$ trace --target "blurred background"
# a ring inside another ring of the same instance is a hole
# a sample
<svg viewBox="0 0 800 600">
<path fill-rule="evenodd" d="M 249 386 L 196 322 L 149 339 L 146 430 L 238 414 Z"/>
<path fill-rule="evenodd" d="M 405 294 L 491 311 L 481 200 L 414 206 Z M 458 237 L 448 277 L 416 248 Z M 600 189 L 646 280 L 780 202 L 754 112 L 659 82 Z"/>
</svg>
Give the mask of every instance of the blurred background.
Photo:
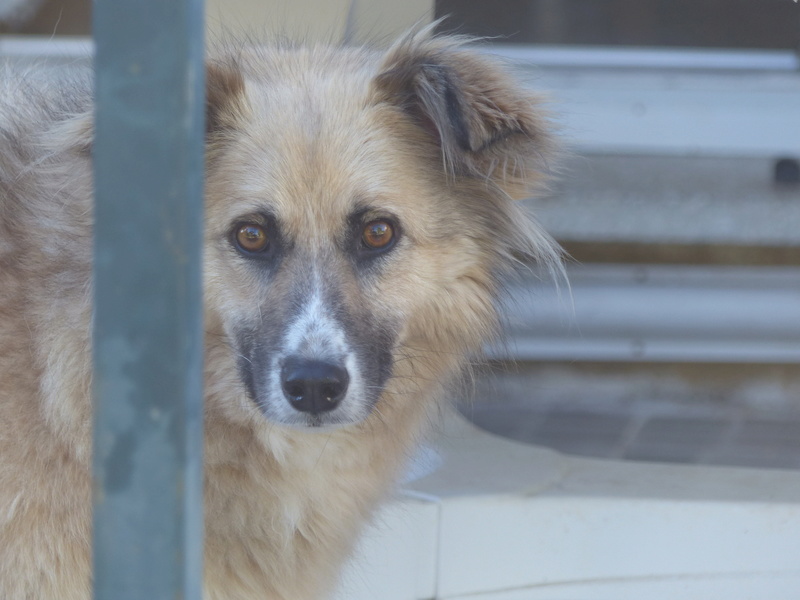
<svg viewBox="0 0 800 600">
<path fill-rule="evenodd" d="M 506 341 L 490 349 L 491 366 L 478 371 L 473 392 L 463 393 L 462 412 L 481 427 L 504 436 L 578 455 L 614 459 L 800 469 L 800 47 L 800 5 L 792 0 L 569 0 L 371 0 L 208 0 L 207 11 L 210 42 L 241 33 L 266 38 L 272 35 L 339 41 L 389 40 L 413 25 L 446 16 L 439 29 L 481 36 L 484 50 L 500 55 L 533 89 L 541 90 L 566 147 L 563 161 L 551 168 L 558 176 L 546 196 L 528 201 L 531 209 L 569 253 L 569 286 L 531 270 L 511 285 Z M 91 0 L 1 0 L 0 5 L 0 55 L 20 60 L 40 55 L 49 39 L 66 40 L 62 57 L 87 51 L 67 42 L 89 36 Z"/>
<path fill-rule="evenodd" d="M 579 455 L 623 459 L 764 467 L 800 468 L 800 327 L 800 261 L 800 62 L 800 7 L 790 0 L 512 0 L 496 3 L 438 0 L 435 15 L 454 15 L 444 26 L 488 38 L 493 48 L 526 74 L 531 86 L 547 91 L 570 152 L 550 196 L 529 202 L 534 212 L 574 259 L 569 268 L 572 289 L 556 294 L 534 281 L 523 282 L 513 304 L 509 341 L 496 355 L 516 359 L 516 363 L 498 361 L 495 371 L 481 379 L 475 402 L 463 410 L 476 422 L 494 432 Z"/>
</svg>

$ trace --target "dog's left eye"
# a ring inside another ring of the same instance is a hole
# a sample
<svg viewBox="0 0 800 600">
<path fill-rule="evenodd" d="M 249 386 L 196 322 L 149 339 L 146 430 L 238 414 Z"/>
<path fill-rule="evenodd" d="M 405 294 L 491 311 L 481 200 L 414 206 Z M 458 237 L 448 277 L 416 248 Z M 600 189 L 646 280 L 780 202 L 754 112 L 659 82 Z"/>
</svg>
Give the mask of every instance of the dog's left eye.
<svg viewBox="0 0 800 600">
<path fill-rule="evenodd" d="M 375 250 L 387 249 L 391 244 L 395 237 L 394 228 L 390 222 L 381 219 L 367 223 L 362 232 L 362 241 L 367 248 Z"/>
</svg>

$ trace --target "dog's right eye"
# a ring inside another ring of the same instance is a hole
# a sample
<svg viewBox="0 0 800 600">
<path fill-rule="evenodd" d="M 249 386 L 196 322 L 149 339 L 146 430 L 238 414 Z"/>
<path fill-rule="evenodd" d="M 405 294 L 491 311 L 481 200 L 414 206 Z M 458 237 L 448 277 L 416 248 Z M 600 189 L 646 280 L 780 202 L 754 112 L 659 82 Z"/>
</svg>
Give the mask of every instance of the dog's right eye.
<svg viewBox="0 0 800 600">
<path fill-rule="evenodd" d="M 266 251 L 269 247 L 269 237 L 264 227 L 257 224 L 244 224 L 239 226 L 235 233 L 234 239 L 236 245 L 239 250 L 246 254 L 257 254 Z"/>
<path fill-rule="evenodd" d="M 367 223 L 362 232 L 362 241 L 368 250 L 384 250 L 389 248 L 394 240 L 395 236 L 394 230 L 392 224 L 386 220 L 380 219 Z"/>
</svg>

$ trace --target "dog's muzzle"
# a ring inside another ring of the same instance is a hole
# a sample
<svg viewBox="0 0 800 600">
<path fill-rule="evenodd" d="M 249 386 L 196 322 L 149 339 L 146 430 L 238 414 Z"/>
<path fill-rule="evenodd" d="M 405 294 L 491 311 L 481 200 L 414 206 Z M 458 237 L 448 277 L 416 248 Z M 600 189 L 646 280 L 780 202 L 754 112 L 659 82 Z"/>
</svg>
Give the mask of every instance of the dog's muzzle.
<svg viewBox="0 0 800 600">
<path fill-rule="evenodd" d="M 393 338 L 387 332 L 394 330 L 386 324 L 378 328 L 366 313 L 355 317 L 346 309 L 339 294 L 328 291 L 319 275 L 312 282 L 300 287 L 282 302 L 291 310 L 262 312 L 275 320 L 272 324 L 261 317 L 256 326 L 237 335 L 240 371 L 247 391 L 266 418 L 273 423 L 300 429 L 334 428 L 357 424 L 367 418 L 380 397 L 385 383 L 391 373 Z"/>
</svg>

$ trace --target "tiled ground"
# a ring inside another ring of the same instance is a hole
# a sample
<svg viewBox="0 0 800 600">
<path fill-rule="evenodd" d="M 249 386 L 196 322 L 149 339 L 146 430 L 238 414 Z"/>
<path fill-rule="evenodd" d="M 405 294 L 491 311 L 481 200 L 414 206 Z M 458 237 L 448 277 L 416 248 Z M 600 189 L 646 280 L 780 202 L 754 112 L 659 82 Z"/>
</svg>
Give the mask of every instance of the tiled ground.
<svg viewBox="0 0 800 600">
<path fill-rule="evenodd" d="M 702 367 L 597 365 L 590 367 L 574 365 L 522 366 L 520 372 L 491 374 L 477 379 L 474 401 L 461 406 L 465 415 L 484 429 L 516 440 L 547 446 L 569 454 L 616 459 L 755 467 L 800 469 L 800 369 L 796 367 L 748 367 L 736 366 L 709 368 L 708 378 L 702 377 Z"/>
</svg>

